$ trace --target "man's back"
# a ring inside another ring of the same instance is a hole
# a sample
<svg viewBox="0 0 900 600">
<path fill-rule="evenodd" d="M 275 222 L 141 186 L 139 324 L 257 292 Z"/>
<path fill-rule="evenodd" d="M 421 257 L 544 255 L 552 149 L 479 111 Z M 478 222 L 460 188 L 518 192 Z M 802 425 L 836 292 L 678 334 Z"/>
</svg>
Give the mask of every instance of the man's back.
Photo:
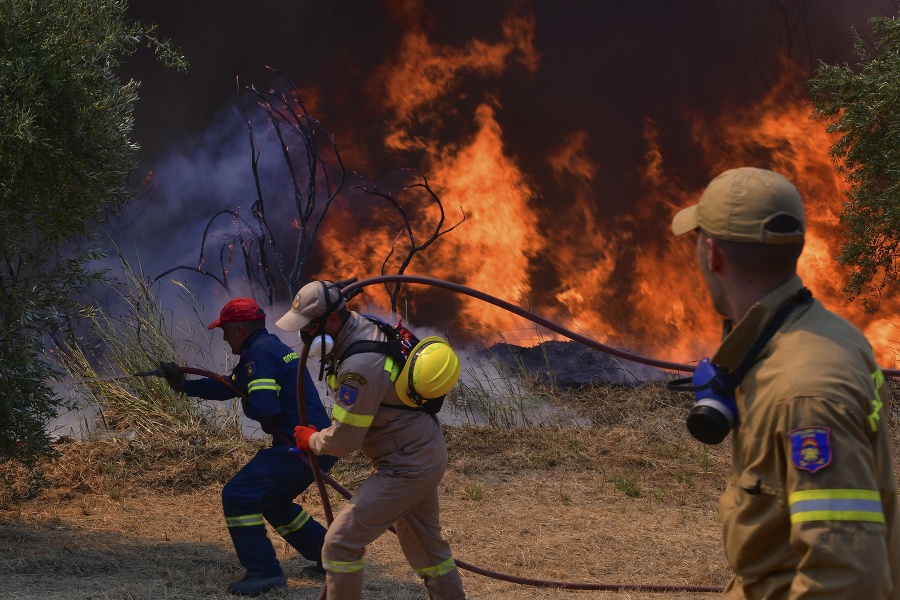
<svg viewBox="0 0 900 600">
<path fill-rule="evenodd" d="M 897 536 L 897 489 L 892 467 L 887 418 L 887 388 L 870 346 L 860 331 L 816 302 L 796 308 L 737 390 L 741 423 L 733 438 L 733 473 L 721 502 L 726 555 L 741 579 L 738 586 L 748 598 L 783 598 L 821 586 L 818 598 L 900 598 L 900 541 Z M 744 597 L 735 588 L 733 597 Z M 893 586 L 893 595 L 884 595 Z"/>
<path fill-rule="evenodd" d="M 385 469 L 412 470 L 427 468 L 443 462 L 446 458 L 446 451 L 440 427 L 436 419 L 422 411 L 406 409 L 397 394 L 389 371 L 386 367 L 387 355 L 375 352 L 352 354 L 340 363 L 337 374 L 337 393 L 332 414 L 336 422 L 328 434 L 320 436 L 321 452 L 338 452 L 342 455 L 359 448 L 372 460 L 375 467 Z M 352 312 L 335 344 L 335 355 L 339 356 L 356 341 L 385 340 L 385 336 L 376 325 L 357 313 Z"/>
</svg>

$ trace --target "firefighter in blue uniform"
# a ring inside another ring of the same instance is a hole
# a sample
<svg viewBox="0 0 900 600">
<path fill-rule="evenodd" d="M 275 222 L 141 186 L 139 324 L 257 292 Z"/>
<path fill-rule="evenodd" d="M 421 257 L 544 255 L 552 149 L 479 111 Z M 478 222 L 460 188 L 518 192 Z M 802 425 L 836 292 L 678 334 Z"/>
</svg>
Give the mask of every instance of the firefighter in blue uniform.
<svg viewBox="0 0 900 600">
<path fill-rule="evenodd" d="M 242 403 L 245 416 L 261 423 L 263 431 L 272 435 L 272 445 L 261 450 L 227 482 L 221 493 L 225 519 L 238 559 L 247 572 L 244 578 L 229 585 L 228 592 L 238 595 L 254 595 L 287 586 L 286 580 L 272 544 L 267 535 L 264 520 L 269 522 L 281 536 L 305 558 L 321 566 L 321 551 L 326 530 L 293 500 L 315 480 L 311 469 L 292 450 L 294 428 L 300 423 L 296 401 L 298 358 L 295 352 L 265 328 L 265 313 L 252 298 L 235 298 L 223 306 L 219 318 L 207 328 L 221 327 L 225 341 L 240 358 L 229 377 L 232 387 L 214 378 L 188 380 L 173 362 L 161 365 L 171 388 L 191 396 L 211 400 L 226 400 L 238 396 L 234 389 L 247 391 Z M 330 420 L 307 371 L 305 389 L 306 412 L 310 424 L 322 430 L 330 426 Z M 322 470 L 327 470 L 336 462 L 334 457 L 322 455 L 318 461 Z"/>
</svg>

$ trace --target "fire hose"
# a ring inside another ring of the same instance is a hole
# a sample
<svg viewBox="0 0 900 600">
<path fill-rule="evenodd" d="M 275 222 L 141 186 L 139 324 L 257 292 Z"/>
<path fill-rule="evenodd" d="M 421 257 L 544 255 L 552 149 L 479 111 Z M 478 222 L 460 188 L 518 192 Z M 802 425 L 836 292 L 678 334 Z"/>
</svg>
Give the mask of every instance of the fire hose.
<svg viewBox="0 0 900 600">
<path fill-rule="evenodd" d="M 473 565 L 455 558 L 456 565 L 460 568 L 476 574 L 511 583 L 536 587 L 586 591 L 702 592 L 716 593 L 721 591 L 722 587 L 643 584 L 620 584 L 580 583 L 527 578 L 501 573 Z M 352 493 L 342 486 L 319 467 L 316 455 L 312 452 L 302 453 L 298 451 L 297 456 L 312 470 L 319 492 L 328 525 L 332 523 L 333 519 L 330 501 L 324 485 L 326 483 L 348 500 L 352 498 Z M 308 346 L 304 345 L 299 358 L 297 385 L 298 408 L 302 425 L 308 423 L 305 407 L 303 400 L 305 388 L 303 375 L 308 355 Z M 225 385 L 243 399 L 247 397 L 247 393 L 237 387 L 224 376 L 204 369 L 178 366 L 178 370 L 183 373 L 213 378 Z M 156 370 L 133 374 L 132 376 L 165 376 L 161 368 Z M 274 427 L 270 427 L 276 436 L 289 445 L 293 445 L 294 441 L 288 439 Z M 317 600 L 327 600 L 327 590 L 324 586 Z M 389 530 L 396 534 L 395 526 L 390 526 Z"/>
<path fill-rule="evenodd" d="M 317 456 L 310 448 L 305 455 L 301 454 L 298 449 L 297 455 L 304 460 L 311 470 L 319 493 L 328 526 L 334 521 L 329 497 L 323 481 L 327 476 L 333 486 L 338 484 L 320 469 Z M 303 344 L 299 358 L 296 380 L 297 391 L 296 396 L 300 425 L 309 425 L 305 403 L 305 381 L 306 365 L 309 349 L 309 344 Z M 318 600 L 327 600 L 327 586 L 322 586 Z M 274 433 L 279 431 L 275 428 L 271 428 Z M 293 444 L 295 440 L 290 440 L 288 444 Z"/>
<path fill-rule="evenodd" d="M 440 287 L 471 296 L 505 309 L 583 344 L 622 358 L 666 369 L 680 371 L 693 371 L 692 366 L 649 358 L 601 344 L 589 338 L 571 331 L 555 323 L 519 307 L 474 289 L 442 280 L 422 277 L 397 275 L 368 278 L 349 284 L 342 289 L 342 293 L 348 300 L 367 286 L 382 283 L 401 282 L 422 284 Z M 473 565 L 458 559 L 454 560 L 458 567 L 476 574 L 507 582 L 535 587 L 575 590 L 605 591 L 684 592 L 702 592 L 717 593 L 722 591 L 722 587 L 644 584 L 622 584 L 578 583 L 527 578 L 501 573 Z M 304 378 L 302 374 L 306 369 L 308 346 L 304 345 L 300 363 L 298 367 L 297 390 L 298 404 L 304 393 Z M 326 481 L 348 501 L 353 495 L 324 473 L 319 474 L 317 469 L 313 469 L 314 474 Z M 324 600 L 328 591 L 323 589 L 319 599 Z M 328 502 L 327 494 L 322 493 L 323 504 Z M 396 529 L 392 526 L 388 529 L 396 534 Z M 297 454 L 306 462 L 307 456 Z M 310 458 L 315 455 L 310 451 Z"/>
<path fill-rule="evenodd" d="M 361 292 L 364 287 L 377 284 L 396 283 L 407 283 L 427 285 L 446 289 L 475 298 L 499 307 L 586 346 L 623 359 L 672 371 L 691 372 L 696 368 L 691 365 L 661 360 L 633 353 L 598 342 L 586 336 L 579 334 L 520 307 L 469 287 L 442 280 L 418 276 L 388 275 L 369 278 L 349 284 L 342 289 L 342 294 L 348 299 Z M 569 590 L 718 593 L 722 591 L 722 587 L 677 585 L 579 583 L 526 578 L 500 573 L 472 565 L 456 558 L 455 563 L 460 568 L 480 575 L 507 582 L 535 587 L 565 589 Z M 345 498 L 349 500 L 352 494 L 319 468 L 316 455 L 310 450 L 307 455 L 297 452 L 298 456 L 310 467 L 314 475 L 328 524 L 333 521 L 330 502 L 324 483 L 328 484 Z M 307 425 L 304 397 L 304 378 L 309 347 L 304 344 L 299 359 L 297 382 L 297 400 L 301 424 Z M 178 367 L 182 372 L 214 377 L 246 397 L 222 376 L 200 369 Z M 900 369 L 882 369 L 885 376 L 900 377 Z M 323 587 L 318 600 L 326 600 L 327 590 Z M 391 525 L 390 530 L 396 534 L 396 529 Z"/>
<path fill-rule="evenodd" d="M 418 276 L 396 275 L 385 275 L 363 279 L 345 286 L 342 291 L 345 298 L 352 297 L 364 287 L 376 284 L 397 283 L 409 283 L 427 285 L 446 289 L 481 300 L 499 307 L 586 346 L 620 358 L 668 370 L 683 372 L 693 372 L 696 368 L 692 365 L 667 361 L 644 356 L 603 344 L 586 336 L 577 333 L 525 309 L 475 289 L 443 280 Z M 883 375 L 891 377 L 900 377 L 900 369 L 882 369 Z"/>
</svg>

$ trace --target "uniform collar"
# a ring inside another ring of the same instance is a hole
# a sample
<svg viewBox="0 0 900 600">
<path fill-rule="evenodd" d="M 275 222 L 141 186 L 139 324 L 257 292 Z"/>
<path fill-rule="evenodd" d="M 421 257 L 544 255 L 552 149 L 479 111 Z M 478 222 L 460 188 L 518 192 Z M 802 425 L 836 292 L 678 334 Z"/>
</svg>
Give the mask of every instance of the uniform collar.
<svg viewBox="0 0 900 600">
<path fill-rule="evenodd" d="M 252 344 L 260 337 L 268 333 L 265 327 L 263 327 L 253 332 L 246 338 L 241 346 L 241 351 L 242 353 L 249 349 Z"/>
<path fill-rule="evenodd" d="M 710 362 L 732 371 L 737 369 L 741 362 L 756 340 L 762 335 L 763 331 L 779 310 L 788 303 L 793 301 L 803 287 L 802 280 L 796 274 L 792 278 L 765 296 L 752 306 L 744 316 L 731 331 L 727 333 Z"/>
</svg>

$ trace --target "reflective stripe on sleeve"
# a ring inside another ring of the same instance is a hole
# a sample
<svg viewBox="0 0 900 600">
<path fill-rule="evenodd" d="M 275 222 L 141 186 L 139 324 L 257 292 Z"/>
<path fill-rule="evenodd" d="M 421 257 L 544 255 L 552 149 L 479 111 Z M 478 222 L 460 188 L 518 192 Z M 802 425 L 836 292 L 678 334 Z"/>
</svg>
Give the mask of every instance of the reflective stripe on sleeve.
<svg viewBox="0 0 900 600">
<path fill-rule="evenodd" d="M 238 527 L 264 525 L 263 516 L 260 512 L 256 514 L 252 514 L 230 517 L 225 518 L 227 528 Z"/>
<path fill-rule="evenodd" d="M 423 577 L 439 577 L 447 574 L 453 571 L 456 567 L 454 559 L 451 555 L 451 557 L 439 564 L 433 566 L 414 569 L 417 574 Z"/>
<path fill-rule="evenodd" d="M 359 571 L 364 568 L 364 561 L 361 559 L 357 561 L 346 562 L 329 560 L 323 557 L 322 566 L 325 570 L 336 573 L 351 573 Z"/>
<path fill-rule="evenodd" d="M 374 419 L 374 415 L 368 415 L 352 413 L 349 412 L 338 404 L 334 404 L 332 408 L 332 415 L 333 419 L 343 424 L 357 427 L 366 428 L 370 427 Z"/>
<path fill-rule="evenodd" d="M 275 379 L 257 379 L 249 382 L 248 387 L 248 393 L 255 391 L 266 390 L 272 390 L 277 392 L 280 388 L 276 383 Z"/>
<path fill-rule="evenodd" d="M 836 520 L 841 521 L 859 521 L 881 523 L 886 523 L 880 495 L 877 491 L 867 490 L 839 489 L 830 490 L 810 490 L 795 492 L 789 495 L 790 520 L 792 524 L 814 521 Z"/>
<path fill-rule="evenodd" d="M 883 373 L 880 368 L 876 368 L 876 371 L 871 374 L 876 390 L 875 396 L 871 401 L 873 411 L 868 416 L 870 427 L 873 432 L 877 431 L 878 423 L 881 419 L 881 412 L 883 408 L 883 403 L 879 397 L 880 389 L 884 384 L 885 381 Z"/>
<path fill-rule="evenodd" d="M 276 532 L 283 537 L 302 528 L 310 518 L 310 514 L 303 509 L 292 522 L 286 525 L 276 527 Z"/>
</svg>

